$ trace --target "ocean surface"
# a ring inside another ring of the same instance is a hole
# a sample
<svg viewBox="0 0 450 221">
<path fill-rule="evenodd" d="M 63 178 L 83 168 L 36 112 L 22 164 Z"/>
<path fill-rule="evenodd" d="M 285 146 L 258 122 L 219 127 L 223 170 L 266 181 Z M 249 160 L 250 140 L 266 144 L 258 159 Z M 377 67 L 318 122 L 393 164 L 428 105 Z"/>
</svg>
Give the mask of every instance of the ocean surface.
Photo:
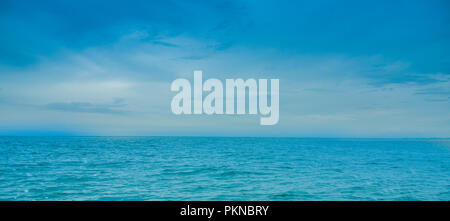
<svg viewBox="0 0 450 221">
<path fill-rule="evenodd" d="M 0 137 L 0 200 L 446 200 L 450 200 L 450 140 L 446 139 L 326 139 L 304 138 L 230 138 L 208 137 Z"/>
</svg>

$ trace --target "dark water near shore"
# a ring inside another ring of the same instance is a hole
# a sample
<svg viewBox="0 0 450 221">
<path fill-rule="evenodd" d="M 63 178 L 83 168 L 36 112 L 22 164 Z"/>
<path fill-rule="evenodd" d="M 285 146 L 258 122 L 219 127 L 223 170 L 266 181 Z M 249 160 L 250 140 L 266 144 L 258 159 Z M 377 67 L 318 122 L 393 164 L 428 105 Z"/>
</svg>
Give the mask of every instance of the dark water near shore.
<svg viewBox="0 0 450 221">
<path fill-rule="evenodd" d="M 293 138 L 225 138 L 203 137 L 0 137 L 0 200 L 450 200 L 450 140 L 436 139 L 315 139 Z"/>
</svg>

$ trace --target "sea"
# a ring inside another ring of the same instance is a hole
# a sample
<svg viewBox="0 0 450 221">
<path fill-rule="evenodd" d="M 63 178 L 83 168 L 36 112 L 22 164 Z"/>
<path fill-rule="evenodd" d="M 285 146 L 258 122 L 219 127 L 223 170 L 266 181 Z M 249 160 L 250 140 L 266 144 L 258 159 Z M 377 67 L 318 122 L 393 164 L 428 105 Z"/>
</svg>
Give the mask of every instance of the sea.
<svg viewBox="0 0 450 221">
<path fill-rule="evenodd" d="M 378 200 L 411 201 L 450 200 L 450 139 L 346 139 L 324 138 L 272 138 L 250 137 L 51 137 L 15 137 L 0 137 L 0 200 L 37 200 L 91 201 L 192 200 L 251 200 L 257 201 L 274 200 L 278 201 L 321 200 L 371 201 Z"/>
</svg>

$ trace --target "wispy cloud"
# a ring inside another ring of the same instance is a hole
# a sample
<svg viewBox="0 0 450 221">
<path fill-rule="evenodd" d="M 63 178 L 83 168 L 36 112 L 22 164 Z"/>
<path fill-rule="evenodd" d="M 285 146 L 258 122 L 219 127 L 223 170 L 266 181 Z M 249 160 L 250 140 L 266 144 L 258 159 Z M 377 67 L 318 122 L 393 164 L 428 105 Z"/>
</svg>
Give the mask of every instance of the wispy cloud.
<svg viewBox="0 0 450 221">
<path fill-rule="evenodd" d="M 72 112 L 91 113 L 112 114 L 124 114 L 128 112 L 120 109 L 121 108 L 127 105 L 124 103 L 124 99 L 120 98 L 116 98 L 113 103 L 107 104 L 96 104 L 88 102 L 60 102 L 50 103 L 45 106 L 47 108 L 51 110 L 63 111 Z"/>
</svg>

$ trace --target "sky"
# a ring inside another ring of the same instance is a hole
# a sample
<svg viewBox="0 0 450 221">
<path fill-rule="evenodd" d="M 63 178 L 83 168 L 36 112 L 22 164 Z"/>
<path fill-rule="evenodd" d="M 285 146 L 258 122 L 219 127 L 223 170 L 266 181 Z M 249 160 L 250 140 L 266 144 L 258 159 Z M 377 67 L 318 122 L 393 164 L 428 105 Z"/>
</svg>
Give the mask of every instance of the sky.
<svg viewBox="0 0 450 221">
<path fill-rule="evenodd" d="M 177 136 L 285 136 L 308 137 L 450 137 L 450 2 L 443 0 L 379 1 L 222 1 L 47 1 L 1 0 L 0 8 L 0 135 Z M 176 93 L 170 90 L 171 83 L 179 77 L 193 81 L 193 70 L 203 70 L 203 79 L 216 78 L 224 81 L 228 78 L 280 79 L 280 113 L 278 125 L 260 126 L 258 115 L 173 115 L 169 104 Z"/>
</svg>

